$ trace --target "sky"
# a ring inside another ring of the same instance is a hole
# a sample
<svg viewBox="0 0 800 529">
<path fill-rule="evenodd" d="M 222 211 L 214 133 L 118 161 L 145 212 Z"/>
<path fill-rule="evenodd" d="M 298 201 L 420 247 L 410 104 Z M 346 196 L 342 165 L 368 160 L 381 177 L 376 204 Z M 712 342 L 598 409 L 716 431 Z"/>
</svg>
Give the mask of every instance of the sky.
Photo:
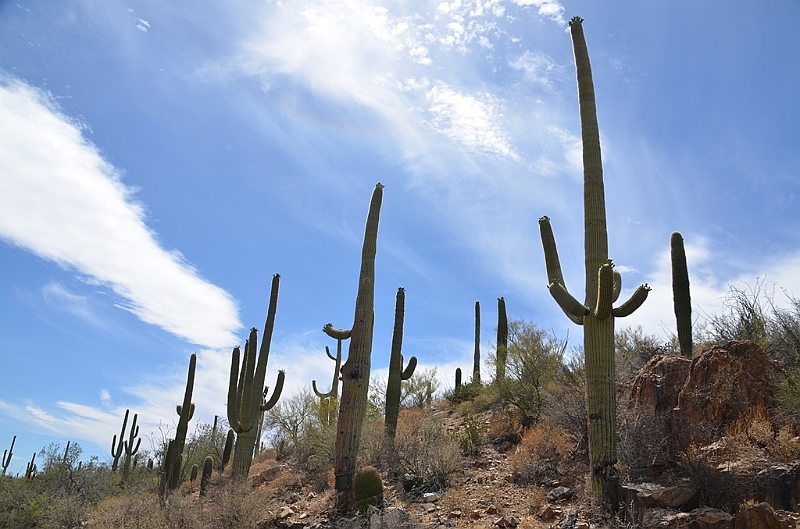
<svg viewBox="0 0 800 529">
<path fill-rule="evenodd" d="M 89 0 L 56 2 L 0 0 L 0 449 L 17 436 L 10 472 L 22 470 L 31 454 L 51 442 L 76 442 L 105 461 L 126 409 L 138 414 L 143 449 L 176 423 L 191 353 L 198 354 L 194 423 L 224 415 L 231 348 L 244 342 L 249 327 L 263 328 L 273 273 L 282 276 L 267 382 L 273 385 L 278 369 L 286 370 L 284 399 L 317 380 L 324 391 L 333 373 L 323 347 L 336 344 L 320 330 L 328 321 L 338 328 L 352 327 L 363 231 L 374 184 L 385 184 L 376 263 L 373 375 L 386 374 L 397 287 L 406 288 L 403 354 L 417 356 L 420 369 L 436 367 L 444 387 L 451 386 L 455 367 L 470 370 L 474 345 L 474 303 L 481 302 L 481 349 L 484 357 L 494 349 L 497 297 L 504 296 L 510 319 L 526 319 L 580 345 L 582 332 L 564 316 L 548 294 L 537 219 L 550 216 L 567 285 L 580 298 L 584 284 L 582 174 L 577 93 L 568 19 L 581 15 L 592 63 L 603 154 L 610 255 L 623 277 L 623 300 L 642 282 L 654 288 L 644 306 L 616 326 L 639 326 L 666 341 L 674 331 L 669 258 L 669 234 L 679 230 L 685 238 L 695 322 L 720 312 L 728 287 L 763 283 L 778 294 L 800 296 L 800 106 L 796 101 L 798 33 L 778 23 L 800 18 L 800 3 L 789 0 L 768 3 L 507 0 L 397 1 L 324 0 L 196 2 Z"/>
</svg>

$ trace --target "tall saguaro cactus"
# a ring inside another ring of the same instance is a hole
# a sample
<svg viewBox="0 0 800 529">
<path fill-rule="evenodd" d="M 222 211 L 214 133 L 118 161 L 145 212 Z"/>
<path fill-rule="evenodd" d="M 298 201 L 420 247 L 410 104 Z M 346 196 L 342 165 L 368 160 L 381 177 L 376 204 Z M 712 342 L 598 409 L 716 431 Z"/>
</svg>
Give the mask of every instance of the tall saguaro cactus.
<svg viewBox="0 0 800 529">
<path fill-rule="evenodd" d="M 501 296 L 498 300 L 498 319 L 497 330 L 496 353 L 496 381 L 501 381 L 505 378 L 505 374 L 507 358 L 508 330 L 508 324 L 505 299 Z"/>
<path fill-rule="evenodd" d="M 123 463 L 122 480 L 124 483 L 127 479 L 132 465 L 133 458 L 137 453 L 141 443 L 141 438 L 137 438 L 139 434 L 139 427 L 137 424 L 138 414 L 134 414 L 129 433 L 128 439 L 123 443 L 125 455 Z"/>
<path fill-rule="evenodd" d="M 335 448 L 335 487 L 338 494 L 338 506 L 352 509 L 354 499 L 353 482 L 356 469 L 356 460 L 366 409 L 370 375 L 374 320 L 374 299 L 375 263 L 378 229 L 384 186 L 378 182 L 373 192 L 366 223 L 354 320 L 349 347 L 348 358 L 341 370 L 342 378 L 342 390 Z"/>
<path fill-rule="evenodd" d="M 473 373 L 472 382 L 479 384 L 481 380 L 480 373 L 480 301 L 475 301 L 475 337 L 474 354 Z"/>
<path fill-rule="evenodd" d="M 188 423 L 192 419 L 196 406 L 191 402 L 192 398 L 197 358 L 196 354 L 191 354 L 184 397 L 182 404 L 175 407 L 179 418 L 174 439 L 169 442 L 165 459 L 162 477 L 162 494 L 168 489 L 176 489 L 180 485 L 181 477 L 181 469 L 183 457 L 183 452 L 188 431 Z"/>
<path fill-rule="evenodd" d="M 589 57 L 580 17 L 574 17 L 570 23 L 577 74 L 583 150 L 584 179 L 585 261 L 586 290 L 584 303 L 580 302 L 567 291 L 562 274 L 555 241 L 549 219 L 545 216 L 539 220 L 550 293 L 571 321 L 584 326 L 584 348 L 587 383 L 587 398 L 592 491 L 596 501 L 613 510 L 617 507 L 618 476 L 616 470 L 616 415 L 614 345 L 614 318 L 628 316 L 643 303 L 650 289 L 646 284 L 637 288 L 630 300 L 615 308 L 611 307 L 621 291 L 621 277 L 608 258 L 608 248 L 601 154 L 594 91 Z"/>
<path fill-rule="evenodd" d="M 676 318 L 679 344 L 682 355 L 691 358 L 693 346 L 692 341 L 692 329 L 690 288 L 683 237 L 679 232 L 673 232 L 670 238 L 674 310 Z"/>
<path fill-rule="evenodd" d="M 386 436 L 391 439 L 395 438 L 400 402 L 402 381 L 410 379 L 417 364 L 417 360 L 415 356 L 410 357 L 407 367 L 403 369 L 402 341 L 403 337 L 405 291 L 402 287 L 397 290 L 395 316 L 386 393 L 385 410 L 385 428 Z"/>
<path fill-rule="evenodd" d="M 12 440 L 11 446 L 8 450 L 4 450 L 4 453 L 2 459 L 2 473 L 1 475 L 5 475 L 10 464 L 11 460 L 13 456 L 13 449 L 16 439 L 16 434 Z"/>
<path fill-rule="evenodd" d="M 257 359 L 258 333 L 255 328 L 251 329 L 240 368 L 240 347 L 233 348 L 227 403 L 228 422 L 237 435 L 234 452 L 233 475 L 235 480 L 245 480 L 249 472 L 257 439 L 257 433 L 262 412 L 270 410 L 277 402 L 284 386 L 285 374 L 282 370 L 278 374 L 275 388 L 270 399 L 264 402 L 263 392 L 277 306 L 280 275 L 273 275 L 268 312 L 260 348 Z"/>
</svg>

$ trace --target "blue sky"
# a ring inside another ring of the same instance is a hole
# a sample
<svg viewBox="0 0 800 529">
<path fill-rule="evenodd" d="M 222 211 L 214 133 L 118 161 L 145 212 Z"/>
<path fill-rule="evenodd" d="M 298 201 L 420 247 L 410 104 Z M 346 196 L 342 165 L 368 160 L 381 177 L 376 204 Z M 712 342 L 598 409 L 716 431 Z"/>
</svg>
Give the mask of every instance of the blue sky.
<svg viewBox="0 0 800 529">
<path fill-rule="evenodd" d="M 685 236 L 696 319 L 719 312 L 727 285 L 763 280 L 800 296 L 800 182 L 800 110 L 795 97 L 800 36 L 781 22 L 800 18 L 798 2 L 602 2 L 526 0 L 365 2 L 334 0 L 193 2 L 191 6 L 155 1 L 78 0 L 66 3 L 18 1 L 0 4 L 0 449 L 18 435 L 13 469 L 49 442 L 79 441 L 88 453 L 106 455 L 126 408 L 140 415 L 143 436 L 175 421 L 190 354 L 197 352 L 196 421 L 223 415 L 231 346 L 244 341 L 248 327 L 263 327 L 272 274 L 282 278 L 268 379 L 286 369 L 286 394 L 331 377 L 324 323 L 347 329 L 352 323 L 364 222 L 375 182 L 386 184 L 378 243 L 373 371 L 386 370 L 397 287 L 406 288 L 405 351 L 450 381 L 455 367 L 472 365 L 474 301 L 481 301 L 483 355 L 493 349 L 497 297 L 505 296 L 510 318 L 525 318 L 580 343 L 580 329 L 567 321 L 547 292 L 537 220 L 543 215 L 551 217 L 568 286 L 578 293 L 583 289 L 582 174 L 575 74 L 566 20 L 582 15 L 594 73 L 604 163 L 610 251 L 628 293 L 645 281 L 654 288 L 645 306 L 617 326 L 638 325 L 665 338 L 673 330 L 668 252 L 670 232 L 681 231 Z"/>
</svg>

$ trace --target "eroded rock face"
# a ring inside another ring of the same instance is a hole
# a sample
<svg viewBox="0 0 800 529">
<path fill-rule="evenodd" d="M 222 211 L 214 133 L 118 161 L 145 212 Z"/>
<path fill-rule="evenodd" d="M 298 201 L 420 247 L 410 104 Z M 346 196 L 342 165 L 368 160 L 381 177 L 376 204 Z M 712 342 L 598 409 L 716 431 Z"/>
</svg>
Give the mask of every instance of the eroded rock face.
<svg viewBox="0 0 800 529">
<path fill-rule="evenodd" d="M 692 361 L 688 358 L 680 356 L 655 355 L 650 360 L 640 371 L 631 386 L 630 395 L 630 403 L 658 416 L 663 416 L 670 413 L 678 404 L 678 396 L 686 381 Z"/>
<path fill-rule="evenodd" d="M 748 505 L 743 505 L 735 516 L 734 525 L 734 529 L 788 529 L 794 526 L 794 521 L 784 513 L 779 512 L 774 510 L 770 504 L 762 502 Z"/>
<path fill-rule="evenodd" d="M 778 372 L 777 364 L 768 358 L 758 345 L 750 341 L 732 341 L 723 345 L 711 347 L 692 360 L 686 380 L 678 396 L 677 411 L 682 422 L 682 434 L 687 441 L 699 444 L 708 444 L 719 438 L 724 428 L 749 409 L 755 407 L 771 408 L 775 405 L 777 392 L 776 379 Z"/>
</svg>

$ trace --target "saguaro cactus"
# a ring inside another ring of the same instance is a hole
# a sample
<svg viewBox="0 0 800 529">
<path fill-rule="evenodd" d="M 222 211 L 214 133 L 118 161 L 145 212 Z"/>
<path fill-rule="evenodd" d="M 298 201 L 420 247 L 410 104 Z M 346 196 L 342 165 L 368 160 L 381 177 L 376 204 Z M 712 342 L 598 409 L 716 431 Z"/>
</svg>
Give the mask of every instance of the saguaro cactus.
<svg viewBox="0 0 800 529">
<path fill-rule="evenodd" d="M 392 439 L 395 438 L 400 402 L 402 381 L 410 379 L 418 362 L 415 356 L 410 357 L 407 367 L 403 370 L 403 356 L 401 352 L 402 347 L 404 314 L 405 291 L 401 286 L 396 293 L 396 304 L 394 325 L 385 403 L 385 428 L 386 436 Z"/>
<path fill-rule="evenodd" d="M 196 354 L 191 354 L 183 403 L 175 407 L 179 418 L 174 439 L 169 442 L 164 464 L 162 479 L 162 494 L 168 489 L 176 489 L 180 485 L 181 479 L 182 456 L 188 431 L 188 423 L 192 419 L 196 406 L 191 402 L 195 377 L 197 359 Z"/>
<path fill-rule="evenodd" d="M 264 403 L 263 390 L 277 306 L 280 276 L 275 274 L 272 281 L 271 292 L 267 317 L 257 360 L 258 334 L 255 328 L 251 329 L 249 339 L 246 343 L 244 357 L 241 364 L 241 372 L 239 363 L 240 353 L 239 347 L 233 348 L 227 404 L 228 421 L 237 435 L 234 453 L 233 474 L 235 480 L 243 480 L 247 478 L 252 461 L 253 454 L 257 440 L 256 436 L 262 412 L 271 409 L 277 402 L 284 386 L 285 372 L 279 371 L 277 378 L 276 385 L 271 398 Z"/>
<path fill-rule="evenodd" d="M 201 496 L 205 495 L 206 491 L 212 475 L 213 465 L 213 460 L 212 456 L 207 456 L 204 461 L 203 465 L 202 470 L 199 495 Z"/>
<path fill-rule="evenodd" d="M 118 467 L 121 456 L 123 452 L 123 437 L 124 437 L 130 409 L 126 409 L 119 438 L 119 443 L 117 446 L 117 437 L 115 434 L 112 439 L 112 443 L 111 454 L 113 458 L 112 463 L 112 471 L 116 471 Z"/>
<path fill-rule="evenodd" d="M 10 447 L 8 450 L 4 450 L 4 453 L 2 459 L 2 473 L 1 475 L 5 475 L 10 464 L 10 462 L 13 456 L 13 448 L 16 440 L 16 436 L 14 436 Z"/>
<path fill-rule="evenodd" d="M 673 232 L 670 238 L 672 273 L 672 281 L 674 308 L 676 318 L 679 344 L 682 356 L 692 357 L 692 325 L 690 288 L 683 237 L 679 232 Z"/>
<path fill-rule="evenodd" d="M 508 329 L 506 306 L 504 298 L 500 297 L 498 300 L 498 318 L 497 331 L 496 354 L 496 381 L 500 381 L 504 380 L 506 367 L 507 357 Z"/>
<path fill-rule="evenodd" d="M 474 352 L 473 375 L 472 382 L 479 384 L 481 380 L 480 375 L 480 305 L 479 301 L 475 301 L 475 343 Z"/>
<path fill-rule="evenodd" d="M 455 373 L 455 385 L 454 394 L 457 395 L 460 393 L 462 384 L 462 373 L 461 368 L 456 368 Z"/>
<path fill-rule="evenodd" d="M 554 237 L 548 218 L 543 217 L 539 220 L 550 293 L 569 318 L 584 327 L 584 347 L 587 382 L 587 398 L 592 491 L 595 499 L 611 510 L 616 509 L 618 480 L 616 469 L 616 418 L 614 344 L 614 318 L 628 316 L 643 303 L 650 289 L 646 284 L 638 287 L 630 300 L 615 309 L 611 306 L 620 294 L 621 277 L 608 258 L 608 249 L 603 178 L 598 125 L 590 62 L 580 17 L 574 17 L 570 23 L 577 74 L 583 149 L 584 179 L 585 257 L 586 292 L 585 302 L 581 303 L 568 292 L 564 283 Z"/>
<path fill-rule="evenodd" d="M 320 419 L 325 423 L 330 425 L 336 416 L 338 410 L 339 398 L 339 389 L 340 373 L 342 357 L 342 341 L 350 338 L 350 330 L 345 330 L 335 329 L 330 322 L 323 327 L 323 331 L 329 336 L 337 340 L 337 352 L 335 358 L 330 352 L 329 348 L 326 346 L 326 355 L 335 362 L 335 366 L 331 385 L 331 389 L 328 393 L 323 393 L 318 390 L 315 380 L 312 380 L 312 388 L 314 392 L 320 399 Z"/>
<path fill-rule="evenodd" d="M 357 298 L 347 360 L 341 369 L 342 379 L 342 390 L 335 448 L 335 487 L 338 494 L 338 505 L 349 510 L 353 505 L 353 482 L 356 466 L 356 459 L 365 415 L 370 375 L 372 345 L 374 322 L 374 297 L 375 263 L 378 229 L 384 186 L 378 182 L 373 192 L 368 213 L 363 245 Z"/>
<path fill-rule="evenodd" d="M 127 480 L 131 467 L 133 456 L 137 454 L 139 448 L 141 443 L 141 438 L 136 439 L 139 433 L 139 428 L 137 424 L 138 414 L 135 414 L 130 428 L 128 439 L 123 443 L 125 455 L 123 463 L 122 479 L 123 483 Z M 127 417 L 127 410 L 126 412 L 126 419 Z"/>
</svg>

